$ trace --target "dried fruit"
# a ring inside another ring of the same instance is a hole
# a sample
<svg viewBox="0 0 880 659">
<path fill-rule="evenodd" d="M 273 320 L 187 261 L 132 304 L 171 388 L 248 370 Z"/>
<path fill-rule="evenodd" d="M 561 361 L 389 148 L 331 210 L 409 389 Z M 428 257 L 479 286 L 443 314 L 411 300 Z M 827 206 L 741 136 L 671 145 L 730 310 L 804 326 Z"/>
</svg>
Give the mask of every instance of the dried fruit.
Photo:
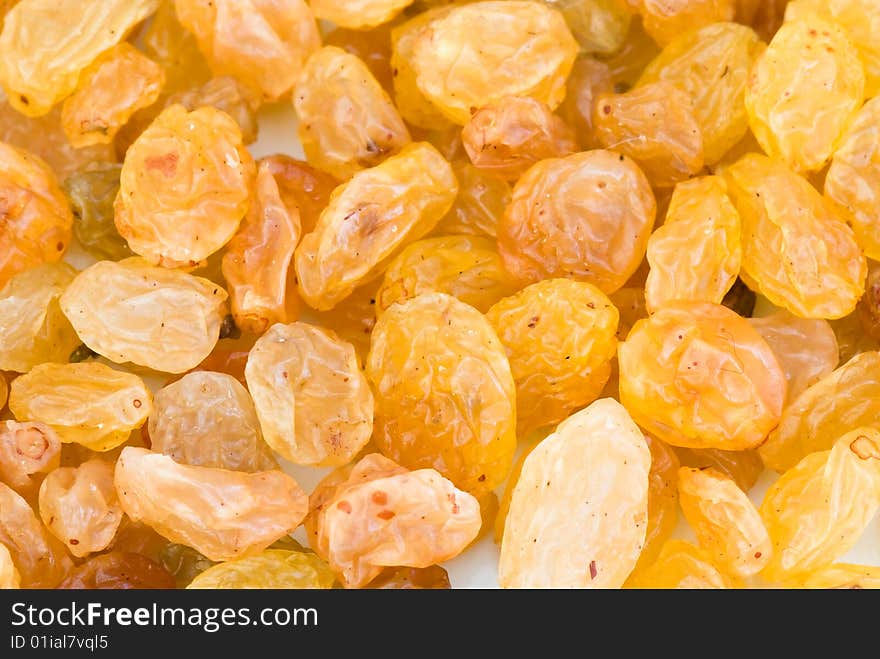
<svg viewBox="0 0 880 659">
<path fill-rule="evenodd" d="M 0 369 L 24 373 L 44 362 L 66 362 L 68 357 L 80 342 L 70 323 L 62 312 L 58 301 L 63 292 L 75 278 L 77 272 L 64 262 L 37 266 L 13 276 L 0 291 Z"/>
<path fill-rule="evenodd" d="M 200 574 L 217 563 L 211 561 L 195 550 L 184 545 L 169 543 L 164 548 L 159 558 L 162 565 L 174 577 L 177 588 L 185 588 Z"/>
<path fill-rule="evenodd" d="M 741 267 L 740 222 L 739 215 L 726 193 L 727 186 L 721 177 L 709 176 L 678 184 L 673 194 L 664 224 L 653 233 L 648 242 L 647 257 L 651 267 L 645 286 L 646 302 L 650 310 L 656 310 L 673 301 L 721 303 L 736 280 Z"/>
<path fill-rule="evenodd" d="M 16 379 L 11 386 L 9 407 L 17 419 L 38 421 L 49 425 L 59 436 L 62 442 L 76 442 L 94 451 L 107 451 L 125 442 L 133 430 L 144 424 L 152 410 L 152 395 L 140 377 L 134 374 L 115 370 L 98 361 L 66 364 L 43 363 Z"/>
<path fill-rule="evenodd" d="M 359 172 L 345 184 L 335 190 L 326 209 L 322 212 L 314 231 L 305 235 L 295 253 L 295 266 L 301 296 L 310 306 L 319 310 L 330 309 L 353 292 L 355 288 L 380 274 L 389 261 L 407 244 L 422 237 L 432 229 L 451 206 L 457 193 L 457 185 L 451 167 L 433 147 L 424 142 L 412 144 L 374 168 Z"/>
<path fill-rule="evenodd" d="M 145 522 L 174 543 L 187 544 L 214 561 L 230 560 L 258 553 L 298 526 L 308 511 L 308 500 L 304 492 L 291 477 L 278 470 L 250 473 L 177 464 L 172 458 L 140 448 L 127 447 L 122 452 L 116 465 L 115 482 L 123 509 L 133 520 Z"/>
<path fill-rule="evenodd" d="M 801 319 L 785 311 L 779 311 L 769 316 L 748 319 L 752 325 L 765 340 L 773 351 L 785 374 L 787 385 L 787 402 L 792 402 L 805 390 L 832 372 L 838 365 L 839 354 L 837 341 L 833 331 L 827 321 L 819 320 Z"/>
<path fill-rule="evenodd" d="M 410 142 L 409 132 L 390 98 L 362 60 L 338 47 L 325 46 L 310 57 L 297 84 L 293 98 L 294 106 L 299 119 L 298 134 L 308 161 L 315 166 L 341 179 L 347 179 L 360 170 L 376 166 L 389 156 L 397 153 Z"/>
<path fill-rule="evenodd" d="M 597 150 L 540 162 L 521 177 L 514 188 L 513 197 L 499 223 L 498 230 L 499 251 L 509 272 L 526 284 L 554 277 L 564 277 L 592 283 L 607 294 L 619 289 L 636 270 L 643 259 L 655 216 L 656 204 L 648 180 L 632 160 L 609 151 Z"/>
<path fill-rule="evenodd" d="M 0 546 L 5 545 L 20 576 L 21 588 L 53 588 L 63 579 L 72 566 L 72 562 L 67 554 L 63 545 L 47 531 L 26 500 L 0 481 Z"/>
<path fill-rule="evenodd" d="M 387 24 L 368 31 L 354 29 L 336 28 L 325 36 L 324 43 L 328 46 L 336 46 L 356 56 L 365 63 L 384 90 L 390 94 L 393 93 L 393 74 L 390 62 L 391 52 L 391 27 Z"/>
<path fill-rule="evenodd" d="M 759 449 L 761 457 L 768 468 L 781 472 L 794 467 L 802 458 L 814 452 L 828 450 L 842 434 L 864 425 L 871 426 L 877 424 L 877 400 L 880 400 L 880 352 L 868 351 L 857 355 L 804 391 L 786 407 L 777 427 Z"/>
<path fill-rule="evenodd" d="M 624 43 L 630 26 L 631 14 L 627 7 L 625 0 L 543 0 L 546 4 L 559 10 L 564 17 L 574 37 L 580 46 L 581 52 L 610 54 L 619 50 Z"/>
<path fill-rule="evenodd" d="M 858 317 L 859 326 L 866 338 L 876 341 L 880 338 L 880 267 L 871 262 L 865 286 L 865 293 L 858 303 L 856 312 L 854 315 Z"/>
<path fill-rule="evenodd" d="M 390 21 L 408 5 L 412 4 L 413 0 L 311 0 L 310 4 L 317 18 L 329 21 L 346 28 L 361 29 L 373 27 Z"/>
<path fill-rule="evenodd" d="M 366 372 L 376 394 L 374 442 L 385 455 L 411 469 L 433 467 L 463 490 L 477 495 L 495 488 L 503 482 L 511 465 L 515 448 L 515 392 L 509 364 L 502 345 L 488 320 L 475 309 L 444 293 L 428 293 L 392 306 L 379 319 L 373 332 Z"/>
<path fill-rule="evenodd" d="M 744 578 L 754 576 L 768 564 L 772 554 L 770 538 L 758 511 L 746 495 L 733 480 L 711 468 L 703 470 L 684 467 L 678 471 L 678 485 L 679 499 L 686 519 L 695 533 L 700 546 L 711 554 L 715 563 L 733 577 Z"/>
<path fill-rule="evenodd" d="M 604 398 L 568 418 L 530 453 L 515 487 L 506 521 L 499 566 L 499 583 L 506 588 L 613 588 L 621 586 L 635 565 L 644 541 L 647 518 L 648 482 L 651 456 L 642 434 L 619 402 Z"/>
<path fill-rule="evenodd" d="M 714 165 L 748 133 L 748 120 L 744 102 L 749 72 L 754 61 L 765 47 L 750 28 L 733 23 L 716 23 L 697 30 L 690 30 L 676 37 L 645 69 L 638 81 L 639 86 L 665 80 L 690 96 L 693 115 L 700 127 L 706 165 Z"/>
<path fill-rule="evenodd" d="M 481 170 L 466 161 L 458 161 L 453 164 L 454 174 L 459 184 L 458 195 L 452 207 L 436 226 L 433 233 L 439 235 L 461 234 L 483 236 L 495 238 L 497 233 L 497 224 L 511 198 L 511 186 L 499 176 Z"/>
<path fill-rule="evenodd" d="M 256 555 L 214 565 L 197 575 L 186 588 L 190 589 L 331 589 L 335 581 L 335 576 L 326 563 L 312 553 L 272 549 L 268 549 Z"/>
<path fill-rule="evenodd" d="M 165 75 L 161 66 L 144 55 L 128 43 L 122 43 L 104 52 L 81 73 L 75 92 L 64 101 L 61 117 L 62 126 L 71 144 L 77 148 L 97 144 L 108 144 L 112 142 L 117 132 L 138 110 L 149 107 L 158 99 L 164 84 Z"/>
<path fill-rule="evenodd" d="M 333 332 L 303 323 L 294 323 L 287 325 L 274 325 L 257 341 L 250 353 L 245 371 L 249 390 L 253 398 L 266 442 L 283 457 L 297 464 L 325 466 L 337 466 L 349 462 L 369 441 L 373 426 L 373 396 L 366 378 L 360 369 L 353 346 L 337 337 Z"/>
<path fill-rule="evenodd" d="M 683 466 L 705 469 L 710 468 L 732 479 L 740 489 L 747 492 L 753 487 L 764 470 L 763 462 L 756 450 L 737 451 L 728 451 L 716 449 L 701 449 L 674 447 L 675 452 Z"/>
<path fill-rule="evenodd" d="M 733 21 L 736 9 L 736 0 L 627 0 L 641 15 L 645 30 L 661 46 L 669 43 L 684 32 L 722 21 Z"/>
<path fill-rule="evenodd" d="M 28 116 L 39 116 L 48 113 L 52 106 L 73 92 L 82 71 L 103 52 L 122 41 L 134 26 L 157 10 L 159 0 L 108 0 L 98 3 L 83 3 L 79 0 L 21 0 L 5 17 L 0 35 L 0 82 L 16 110 Z"/>
<path fill-rule="evenodd" d="M 170 543 L 150 527 L 144 524 L 132 522 L 128 517 L 123 515 L 122 521 L 110 547 L 114 551 L 137 553 L 157 562 L 162 553 Z"/>
<path fill-rule="evenodd" d="M 786 393 L 784 374 L 770 348 L 748 321 L 722 306 L 706 303 L 673 303 L 656 312 L 648 319 L 637 322 L 618 352 L 621 400 L 640 426 L 663 441 L 676 446 L 738 450 L 752 448 L 760 444 L 779 421 Z"/>
<path fill-rule="evenodd" d="M 773 558 L 761 574 L 771 581 L 785 581 L 828 566 L 845 553 L 856 543 L 880 506 L 880 430 L 863 427 L 844 433 L 840 432 L 830 451 L 811 453 L 782 475 L 768 490 L 759 509 L 771 537 L 774 551 Z"/>
<path fill-rule="evenodd" d="M 286 0 L 282 2 L 267 0 L 175 0 L 176 13 L 181 23 L 196 36 L 200 48 L 215 74 L 234 76 L 261 94 L 267 100 L 276 100 L 293 87 L 307 57 L 320 46 L 320 35 L 312 12 L 304 0 Z"/>
<path fill-rule="evenodd" d="M 98 145 L 77 149 L 70 144 L 62 128 L 60 120 L 61 106 L 56 106 L 54 110 L 48 114 L 40 117 L 27 117 L 21 114 L 8 103 L 5 95 L 0 89 L 0 140 L 39 157 L 47 163 L 60 181 L 76 171 L 96 162 L 115 161 L 115 153 L 113 145 Z"/>
<path fill-rule="evenodd" d="M 207 62 L 199 49 L 195 35 L 183 27 L 178 19 L 174 0 L 160 0 L 159 7 L 143 33 L 144 48 L 147 54 L 163 66 L 166 76 L 165 91 L 170 94 L 203 84 L 209 80 L 212 75 Z"/>
<path fill-rule="evenodd" d="M 422 35 L 428 31 L 432 22 L 447 15 L 451 7 L 438 7 L 421 13 L 393 28 L 391 32 L 391 57 L 390 62 L 393 78 L 394 101 L 402 117 L 411 125 L 426 129 L 434 129 L 447 126 L 450 122 L 425 96 L 419 88 L 417 82 L 417 74 L 413 64 L 414 50 Z"/>
<path fill-rule="evenodd" d="M 865 75 L 858 53 L 841 28 L 814 13 L 800 19 L 785 23 L 774 36 L 767 49 L 757 60 L 750 74 L 745 100 L 751 129 L 764 151 L 796 171 L 813 171 L 821 169 L 839 145 L 843 132 L 864 99 Z"/>
<path fill-rule="evenodd" d="M 260 165 L 266 166 L 274 176 L 282 200 L 288 208 L 298 207 L 304 233 L 314 230 L 321 212 L 327 207 L 332 193 L 340 182 L 330 175 L 314 168 L 302 161 L 283 155 L 274 155 L 260 159 Z"/>
<path fill-rule="evenodd" d="M 651 453 L 651 466 L 648 478 L 648 490 L 647 521 L 645 541 L 634 570 L 635 573 L 654 562 L 674 531 L 678 520 L 678 510 L 679 494 L 678 477 L 679 461 L 672 447 L 649 435 L 644 435 Z"/>
<path fill-rule="evenodd" d="M 222 247 L 235 233 L 246 211 L 255 173 L 255 163 L 243 146 L 240 128 L 232 118 L 216 108 L 203 107 L 188 113 L 183 106 L 174 105 L 164 110 L 127 151 L 121 174 L 121 187 L 115 203 L 115 222 L 120 234 L 127 240 L 131 249 L 151 261 L 168 267 L 195 266 Z"/>
<path fill-rule="evenodd" d="M 697 174 L 703 167 L 703 140 L 700 126 L 696 119 L 690 97 L 671 83 L 661 81 L 643 85 L 623 94 L 601 94 L 596 98 L 593 120 L 595 137 L 600 144 L 632 158 L 638 163 L 655 187 L 670 187 Z"/>
<path fill-rule="evenodd" d="M 479 505 L 475 498 L 459 489 L 433 469 L 407 470 L 378 454 L 370 454 L 357 463 L 346 478 L 335 476 L 336 484 L 322 493 L 320 504 L 314 494 L 310 503 L 315 540 L 312 545 L 320 557 L 325 558 L 347 588 L 362 587 L 379 575 L 385 566 L 427 567 L 456 556 L 476 537 L 481 525 Z"/>
<path fill-rule="evenodd" d="M 114 463 L 99 459 L 92 459 L 76 467 L 55 468 L 43 481 L 39 493 L 39 509 L 41 518 L 48 529 L 65 544 L 73 555 L 80 558 L 107 548 L 111 543 L 122 519 L 122 511 L 113 483 Z"/>
<path fill-rule="evenodd" d="M 119 234 L 114 223 L 114 202 L 120 186 L 121 165 L 113 163 L 104 163 L 98 162 L 76 171 L 64 181 L 64 188 L 70 200 L 73 211 L 73 230 L 79 244 L 90 254 L 99 259 L 119 260 L 133 255 L 126 242 Z"/>
<path fill-rule="evenodd" d="M 795 587 L 812 589 L 880 589 L 880 568 L 872 566 L 836 563 L 831 566 L 803 577 L 791 584 Z"/>
<path fill-rule="evenodd" d="M 302 234 L 300 215 L 296 206 L 285 204 L 269 163 L 260 163 L 257 174 L 255 194 L 243 223 L 227 247 L 222 264 L 223 275 L 227 282 L 232 312 L 236 325 L 244 331 L 260 336 L 273 323 L 292 321 L 298 314 L 298 301 L 293 263 L 294 251 Z"/>
<path fill-rule="evenodd" d="M 630 29 L 623 45 L 615 54 L 603 57 L 602 61 L 608 66 L 614 91 L 623 92 L 634 86 L 637 82 L 648 64 L 659 54 L 660 50 L 655 41 L 645 32 L 642 21 L 640 17 L 631 22 Z"/>
<path fill-rule="evenodd" d="M 174 578 L 162 566 L 146 557 L 135 553 L 115 551 L 93 557 L 72 570 L 57 588 L 62 589 L 115 590 L 134 589 L 171 589 L 175 587 Z"/>
<path fill-rule="evenodd" d="M 580 56 L 575 62 L 566 84 L 567 94 L 562 104 L 558 109 L 559 114 L 574 131 L 579 145 L 585 150 L 600 147 L 595 137 L 593 125 L 593 110 L 597 96 L 614 91 L 614 86 L 609 66 L 604 62 L 588 57 Z"/>
<path fill-rule="evenodd" d="M 861 313 L 857 311 L 842 318 L 829 321 L 837 339 L 840 357 L 839 363 L 844 363 L 848 361 L 854 356 L 863 352 L 880 349 L 880 342 L 866 333 Z"/>
<path fill-rule="evenodd" d="M 159 390 L 156 394 L 154 409 L 149 418 L 149 433 L 152 450 L 170 456 L 178 463 L 248 472 L 268 471 L 279 467 L 268 445 L 263 440 L 254 405 L 246 389 L 231 375 L 207 371 L 198 371 L 189 374 Z"/>
<path fill-rule="evenodd" d="M 240 128 L 244 144 L 250 144 L 257 140 L 258 128 L 256 112 L 258 103 L 252 91 L 234 78 L 229 76 L 220 76 L 209 80 L 202 85 L 189 87 L 166 98 L 164 108 L 178 103 L 191 112 L 202 107 L 210 106 L 222 111 L 234 119 Z"/>
<path fill-rule="evenodd" d="M 469 120 L 473 108 L 480 108 L 505 96 L 525 95 L 540 101 L 555 109 L 561 102 L 565 93 L 565 82 L 579 49 L 561 14 L 539 3 L 518 1 L 497 2 L 489 1 L 458 6 L 432 22 L 415 36 L 411 64 L 415 71 L 418 88 L 431 103 L 453 122 L 462 125 Z"/>
<path fill-rule="evenodd" d="M 739 213 L 742 224 L 742 277 L 749 287 L 763 295 L 772 303 L 805 318 L 838 318 L 850 313 L 863 293 L 866 270 L 865 259 L 851 230 L 807 181 L 789 170 L 782 164 L 759 154 L 748 154 L 724 171 L 729 191 Z"/>
<path fill-rule="evenodd" d="M 452 589 L 448 574 L 444 568 L 435 565 L 424 568 L 401 567 L 393 568 L 387 568 L 376 578 L 365 587 L 371 589 Z"/>
<path fill-rule="evenodd" d="M 818 15 L 831 20 L 844 29 L 852 43 L 858 51 L 864 67 L 866 79 L 865 96 L 871 98 L 880 93 L 880 45 L 875 37 L 880 28 L 880 6 L 872 0 L 796 0 L 787 4 L 784 18 L 789 21 Z"/>
<path fill-rule="evenodd" d="M 709 552 L 682 540 L 673 539 L 666 542 L 662 549 L 658 558 L 653 563 L 634 575 L 627 585 L 632 588 L 643 589 L 726 589 L 738 587 L 738 583 L 720 571 L 713 561 Z"/>
<path fill-rule="evenodd" d="M 380 314 L 392 305 L 428 292 L 441 292 L 449 294 L 485 313 L 498 300 L 514 293 L 516 286 L 509 274 L 505 271 L 494 242 L 483 237 L 451 235 L 420 240 L 408 246 L 389 264 L 385 272 L 384 279 L 376 295 L 376 311 Z"/>
<path fill-rule="evenodd" d="M 550 279 L 531 285 L 514 295 L 501 300 L 489 309 L 487 317 L 505 348 L 516 387 L 517 431 L 521 435 L 536 427 L 559 423 L 576 410 L 590 403 L 598 397 L 609 376 L 611 359 L 616 355 L 618 311 L 607 297 L 591 284 L 564 279 Z"/>
<path fill-rule="evenodd" d="M 858 112 L 846 130 L 834 155 L 824 183 L 824 191 L 826 198 L 832 201 L 854 231 L 860 246 L 869 258 L 880 259 L 880 226 L 877 209 L 880 202 L 880 97 L 867 102 Z"/>
<path fill-rule="evenodd" d="M 788 0 L 737 0 L 737 21 L 753 27 L 764 41 L 769 41 L 782 24 Z"/>
<path fill-rule="evenodd" d="M 103 261 L 96 263 L 79 274 L 61 297 L 60 306 L 80 337 L 92 350 L 117 363 L 130 362 L 168 373 L 181 373 L 195 367 L 210 353 L 218 339 L 221 322 L 225 315 L 226 292 L 214 283 L 179 271 L 151 266 L 141 259 L 131 258 L 118 263 Z"/>
<path fill-rule="evenodd" d="M 476 111 L 462 129 L 461 140 L 471 162 L 479 169 L 489 171 L 508 180 L 516 180 L 532 165 L 544 159 L 564 157 L 578 150 L 572 131 L 561 118 L 553 114 L 547 105 L 530 97 L 508 96 L 492 102 Z"/>
<path fill-rule="evenodd" d="M 0 481 L 26 496 L 32 495 L 40 482 L 40 478 L 51 472 L 59 466 L 61 447 L 61 443 L 56 433 L 47 425 L 37 422 L 19 422 L 9 420 L 0 422 Z"/>
<path fill-rule="evenodd" d="M 53 263 L 61 260 L 71 241 L 73 219 L 69 204 L 52 171 L 46 163 L 34 155 L 0 141 L 0 286 L 4 286 L 15 274 L 44 263 Z"/>
<path fill-rule="evenodd" d="M 0 544 L 0 590 L 13 589 L 19 589 L 21 585 L 20 575 L 13 562 L 11 554 L 4 544 Z"/>
<path fill-rule="evenodd" d="M 332 327 L 340 338 L 352 344 L 356 348 L 359 364 L 364 365 L 370 346 L 372 331 L 376 322 L 376 301 L 377 293 L 381 280 L 374 281 L 358 288 L 346 298 L 345 302 L 328 311 L 314 313 L 315 323 L 322 327 Z"/>
</svg>

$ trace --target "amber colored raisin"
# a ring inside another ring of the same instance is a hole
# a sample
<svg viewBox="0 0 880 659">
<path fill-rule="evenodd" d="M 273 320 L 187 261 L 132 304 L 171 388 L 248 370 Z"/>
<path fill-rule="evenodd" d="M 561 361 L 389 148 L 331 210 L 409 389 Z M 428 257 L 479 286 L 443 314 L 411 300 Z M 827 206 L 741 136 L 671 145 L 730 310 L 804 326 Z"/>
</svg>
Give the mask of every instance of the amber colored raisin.
<svg viewBox="0 0 880 659">
<path fill-rule="evenodd" d="M 675 452 L 680 461 L 681 465 L 701 469 L 711 468 L 731 478 L 741 490 L 748 491 L 753 487 L 764 470 L 763 462 L 756 450 L 735 451 L 728 451 L 717 449 L 701 449 L 674 447 Z"/>
<path fill-rule="evenodd" d="M 373 440 L 384 454 L 411 469 L 433 467 L 464 490 L 477 494 L 491 490 L 503 482 L 511 465 L 515 448 L 515 392 L 509 364 L 502 345 L 488 320 L 474 308 L 443 293 L 426 293 L 391 307 L 379 318 L 373 333 L 366 373 L 376 393 L 375 429 Z"/>
<path fill-rule="evenodd" d="M 653 311 L 672 301 L 683 301 L 721 303 L 736 280 L 741 266 L 740 221 L 739 214 L 726 193 L 727 186 L 723 178 L 711 176 L 680 183 L 675 187 L 664 224 L 654 232 L 648 242 L 647 259 L 651 267 L 645 283 L 646 304 Z"/>
<path fill-rule="evenodd" d="M 244 148 L 239 127 L 230 116 L 213 107 L 205 107 L 189 112 L 181 105 L 173 105 L 164 110 L 127 151 L 121 174 L 121 187 L 115 203 L 115 224 L 133 251 L 158 264 L 168 267 L 195 266 L 222 247 L 233 236 L 246 212 L 256 169 L 252 158 Z"/>
<path fill-rule="evenodd" d="M 593 122 L 596 138 L 603 147 L 625 154 L 637 162 L 655 187 L 668 187 L 694 176 L 702 169 L 704 160 L 702 134 L 689 96 L 670 83 L 662 81 L 641 86 L 623 94 L 601 94 L 595 100 Z"/>
<path fill-rule="evenodd" d="M 758 154 L 748 154 L 724 170 L 729 193 L 737 208 L 742 224 L 742 277 L 749 287 L 765 296 L 769 301 L 803 318 L 839 318 L 851 312 L 864 291 L 866 261 L 852 230 L 810 183 L 779 162 Z"/>
<path fill-rule="evenodd" d="M 868 257 L 874 259 L 880 258 L 880 231 L 877 220 L 877 207 L 880 202 L 880 97 L 868 101 L 859 111 L 844 133 L 840 146 L 836 150 L 824 181 L 824 191 L 826 198 L 832 202 L 853 229 L 860 245 Z"/>
<path fill-rule="evenodd" d="M 499 563 L 499 583 L 506 588 L 614 588 L 622 585 L 634 567 L 645 539 L 648 510 L 648 478 L 651 456 L 643 434 L 620 404 L 610 399 L 602 399 L 569 417 L 528 455 L 513 492 L 502 541 Z"/>
<path fill-rule="evenodd" d="M 560 13 L 539 3 L 512 0 L 503 2 L 489 1 L 456 6 L 448 13 L 437 18 L 415 36 L 412 61 L 418 88 L 450 121 L 463 125 L 471 117 L 471 108 L 479 108 L 505 96 L 526 95 L 545 103 L 555 110 L 565 96 L 565 82 L 578 51 L 578 46 Z"/>
<path fill-rule="evenodd" d="M 693 115 L 702 131 L 705 164 L 714 165 L 745 136 L 748 130 L 748 119 L 744 101 L 749 72 L 756 57 L 762 52 L 764 45 L 748 27 L 732 23 L 715 23 L 697 30 L 690 30 L 676 37 L 645 69 L 638 82 L 639 86 L 664 80 L 687 94 L 692 102 Z"/>
<path fill-rule="evenodd" d="M 73 218 L 69 204 L 51 168 L 39 157 L 0 141 L 0 287 L 4 286 L 15 274 L 44 263 L 53 263 L 61 260 L 71 241 Z"/>
<path fill-rule="evenodd" d="M 368 584 L 364 587 L 370 589 L 451 589 L 449 576 L 446 570 L 440 566 L 435 565 L 424 568 L 401 567 L 393 568 L 387 568 Z"/>
<path fill-rule="evenodd" d="M 164 85 L 165 77 L 162 67 L 141 53 L 128 43 L 122 43 L 103 53 L 81 73 L 76 91 L 64 101 L 61 117 L 62 126 L 71 144 L 76 148 L 103 143 L 108 144 L 112 142 L 118 130 L 139 110 L 150 106 L 158 99 Z"/>
<path fill-rule="evenodd" d="M 287 205 L 281 195 L 278 184 L 268 164 L 261 163 L 258 169 L 255 192 L 246 216 L 239 229 L 227 246 L 222 262 L 222 270 L 230 296 L 230 304 L 236 325 L 244 331 L 257 335 L 263 334 L 269 326 L 277 322 L 288 322 L 297 318 L 299 305 L 293 266 L 294 251 L 302 235 L 302 227 L 298 208 Z"/>
<path fill-rule="evenodd" d="M 336 46 L 356 56 L 366 64 L 375 78 L 390 95 L 393 91 L 393 75 L 390 62 L 391 54 L 391 28 L 387 24 L 368 31 L 343 28 L 336 28 L 324 37 L 324 44 L 328 46 Z"/>
<path fill-rule="evenodd" d="M 696 448 L 746 449 L 758 446 L 779 421 L 786 393 L 786 383 L 783 372 L 769 346 L 748 322 L 723 306 L 706 303 L 673 303 L 662 308 L 648 319 L 637 322 L 618 350 L 621 400 L 642 428 L 673 445 Z"/>
<path fill-rule="evenodd" d="M 267 100 L 276 100 L 291 89 L 296 82 L 305 59 L 320 46 L 321 39 L 312 11 L 305 0 L 286 0 L 282 2 L 268 2 L 264 0 L 175 0 L 176 13 L 181 23 L 196 36 L 199 47 L 216 75 L 233 75 L 261 94 Z"/>
<path fill-rule="evenodd" d="M 465 234 L 495 238 L 497 234 L 497 225 L 511 197 L 511 185 L 497 175 L 476 168 L 468 161 L 453 161 L 453 170 L 459 185 L 458 194 L 452 207 L 437 225 L 432 233 L 436 235 Z"/>
<path fill-rule="evenodd" d="M 830 450 L 811 453 L 782 475 L 765 494 L 760 510 L 773 544 L 774 556 L 761 575 L 772 581 L 785 581 L 828 566 L 852 548 L 866 529 L 880 506 L 880 430 L 863 427 L 844 433 L 839 431 Z"/>
<path fill-rule="evenodd" d="M 517 417 L 517 432 L 522 435 L 539 426 L 559 423 L 576 410 L 590 403 L 598 397 L 608 378 L 611 359 L 616 355 L 618 311 L 607 297 L 591 284 L 564 279 L 551 279 L 530 285 L 515 295 L 502 299 L 488 310 L 487 317 L 497 333 L 507 354 L 516 387 Z"/>
<path fill-rule="evenodd" d="M 57 586 L 58 589 L 115 590 L 132 589 L 175 589 L 174 577 L 158 563 L 138 554 L 126 552 L 111 552 L 93 557 L 70 572 L 62 583 Z"/>
<path fill-rule="evenodd" d="M 796 171 L 814 171 L 822 168 L 839 145 L 843 132 L 864 100 L 865 74 L 858 53 L 842 28 L 815 13 L 784 24 L 774 36 L 767 49 L 757 60 L 751 72 L 745 99 L 751 129 L 764 151 Z"/>
<path fill-rule="evenodd" d="M 734 577 L 747 578 L 755 575 L 765 567 L 771 558 L 772 552 L 770 537 L 757 510 L 744 491 L 740 489 L 732 479 L 712 469 L 693 469 L 684 466 L 678 473 L 679 499 L 684 515 L 697 537 L 700 546 L 711 554 L 716 564 Z"/>
<path fill-rule="evenodd" d="M 568 93 L 558 111 L 565 122 L 574 130 L 577 141 L 583 150 L 600 147 L 594 131 L 593 110 L 597 96 L 615 91 L 610 68 L 605 62 L 588 57 L 580 56 L 575 62 L 566 84 Z"/>
<path fill-rule="evenodd" d="M 490 103 L 473 114 L 462 130 L 461 139 L 470 160 L 479 169 L 494 173 L 508 180 L 515 180 L 532 165 L 541 160 L 567 156 L 577 150 L 573 132 L 560 117 L 554 115 L 547 105 L 529 97 L 509 96 Z"/>
<path fill-rule="evenodd" d="M 781 472 L 794 467 L 801 459 L 815 452 L 828 450 L 843 433 L 865 425 L 872 426 L 877 423 L 877 402 L 880 398 L 880 352 L 872 350 L 860 353 L 804 391 L 786 407 L 777 427 L 759 449 L 762 459 L 767 467 Z"/>
<path fill-rule="evenodd" d="M 483 237 L 450 235 L 420 240 L 408 246 L 389 264 L 382 283 L 376 294 L 376 311 L 381 314 L 394 303 L 401 302 L 427 292 L 441 292 L 449 294 L 485 313 L 495 303 L 516 291 L 516 284 L 504 268 L 494 242 Z"/>
<path fill-rule="evenodd" d="M 621 287 L 636 270 L 643 259 L 655 216 L 656 204 L 648 179 L 630 158 L 610 151 L 596 150 L 543 161 L 531 168 L 517 181 L 512 199 L 498 225 L 499 250 L 508 271 L 524 284 L 555 277 L 564 277 L 592 283 L 606 293 L 611 293 Z"/>
<path fill-rule="evenodd" d="M 298 132 L 307 160 L 315 166 L 341 179 L 347 179 L 356 172 L 379 164 L 389 156 L 398 152 L 410 142 L 409 131 L 386 91 L 380 85 L 364 62 L 355 55 L 335 46 L 325 46 L 309 58 L 295 89 L 293 102 L 299 120 Z"/>
<path fill-rule="evenodd" d="M 683 32 L 721 21 L 730 21 L 735 17 L 736 0 L 627 0 L 641 15 L 646 31 L 659 45 L 665 45 Z"/>
<path fill-rule="evenodd" d="M 321 214 L 313 231 L 304 236 L 295 252 L 295 266 L 300 294 L 306 303 L 318 310 L 331 309 L 353 292 L 356 287 L 379 275 L 390 260 L 407 244 L 422 237 L 432 229 L 451 206 L 457 193 L 457 186 L 450 164 L 428 143 L 420 142 L 408 145 L 398 154 L 387 159 L 377 166 L 357 173 L 346 183 L 335 190 L 328 205 Z"/>
</svg>

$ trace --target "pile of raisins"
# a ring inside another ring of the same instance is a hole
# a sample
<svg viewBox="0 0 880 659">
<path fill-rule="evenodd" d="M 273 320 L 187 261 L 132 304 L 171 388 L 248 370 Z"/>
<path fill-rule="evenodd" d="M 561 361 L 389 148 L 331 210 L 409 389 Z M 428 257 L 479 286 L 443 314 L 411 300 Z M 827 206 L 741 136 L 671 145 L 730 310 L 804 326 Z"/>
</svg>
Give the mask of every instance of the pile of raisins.
<svg viewBox="0 0 880 659">
<path fill-rule="evenodd" d="M 499 584 L 511 588 L 578 587 L 607 588 L 880 587 L 880 566 L 842 563 L 880 510 L 880 79 L 880 3 L 873 0 L 104 0 L 4 0 L 0 10 L 0 588 L 450 588 L 443 566 L 494 530 Z M 251 155 L 261 122 L 269 116 L 301 144 L 305 158 Z M 678 538 L 679 512 L 695 541 Z"/>
</svg>

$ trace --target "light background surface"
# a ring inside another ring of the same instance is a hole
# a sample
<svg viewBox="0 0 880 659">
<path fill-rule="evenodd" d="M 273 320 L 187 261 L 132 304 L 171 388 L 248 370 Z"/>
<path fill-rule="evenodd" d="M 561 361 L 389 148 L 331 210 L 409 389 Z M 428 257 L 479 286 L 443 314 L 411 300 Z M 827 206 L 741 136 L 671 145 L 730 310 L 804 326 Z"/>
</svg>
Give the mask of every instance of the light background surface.
<svg viewBox="0 0 880 659">
<path fill-rule="evenodd" d="M 259 118 L 259 139 L 248 148 L 255 158 L 280 153 L 303 159 L 303 153 L 296 135 L 297 120 L 290 103 L 279 103 L 262 108 Z M 455 559 L 444 564 L 448 571 L 453 588 L 497 588 L 497 567 L 499 552 L 490 533 Z M 860 541 L 841 561 L 880 566 L 880 513 L 869 526 Z M 279 460 L 287 472 L 292 475 L 307 492 L 311 492 L 315 486 L 331 469 L 302 467 Z M 765 472 L 750 492 L 751 498 L 758 506 L 766 490 L 778 476 L 771 472 Z M 65 259 L 78 268 L 82 268 L 95 261 L 74 244 Z M 679 513 L 679 522 L 674 537 L 694 541 L 693 534 Z M 147 384 L 155 390 L 164 383 L 156 378 L 147 378 Z M 304 531 L 301 526 L 293 535 L 301 542 L 307 543 Z"/>
</svg>

